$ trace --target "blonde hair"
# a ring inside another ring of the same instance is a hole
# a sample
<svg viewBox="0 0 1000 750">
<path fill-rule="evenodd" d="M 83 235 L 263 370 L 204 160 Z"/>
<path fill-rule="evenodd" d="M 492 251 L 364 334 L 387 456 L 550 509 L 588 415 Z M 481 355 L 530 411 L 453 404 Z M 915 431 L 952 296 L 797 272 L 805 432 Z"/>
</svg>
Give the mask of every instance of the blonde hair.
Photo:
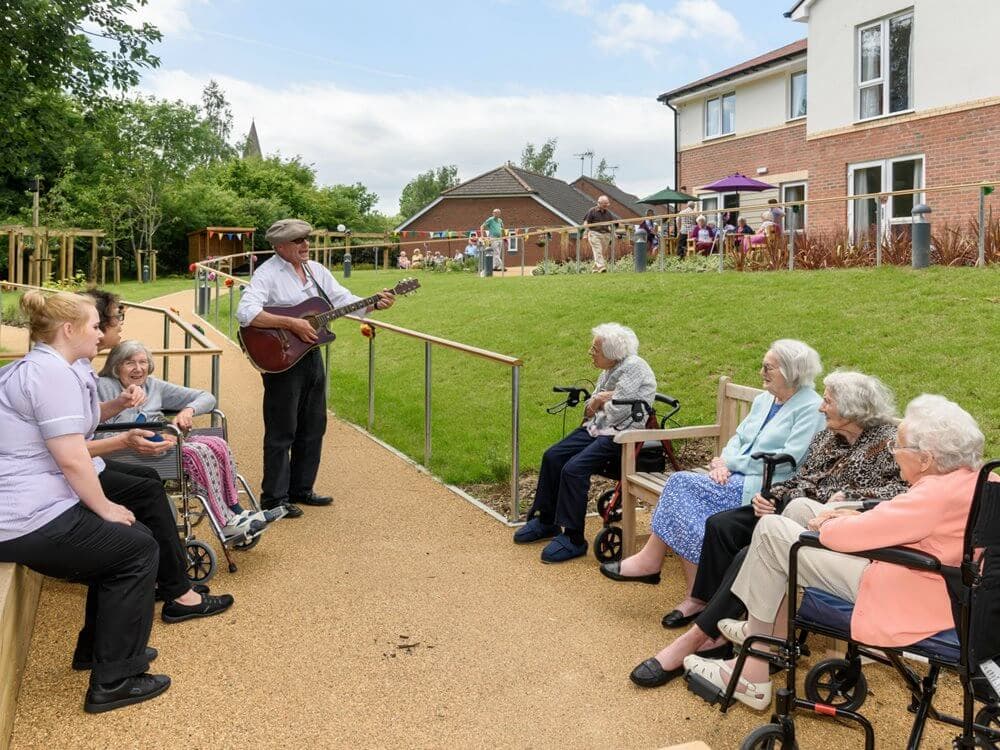
<svg viewBox="0 0 1000 750">
<path fill-rule="evenodd" d="M 37 290 L 30 290 L 21 298 L 20 305 L 28 319 L 31 342 L 52 343 L 60 326 L 68 322 L 76 326 L 85 324 L 90 311 L 97 308 L 92 298 L 66 292 L 47 294 Z"/>
</svg>

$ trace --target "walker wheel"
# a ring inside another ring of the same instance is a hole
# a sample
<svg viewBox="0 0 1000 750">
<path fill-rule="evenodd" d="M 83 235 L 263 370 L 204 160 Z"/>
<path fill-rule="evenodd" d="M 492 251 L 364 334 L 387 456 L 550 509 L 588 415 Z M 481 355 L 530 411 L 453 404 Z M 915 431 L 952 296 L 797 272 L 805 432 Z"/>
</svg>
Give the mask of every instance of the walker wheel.
<svg viewBox="0 0 1000 750">
<path fill-rule="evenodd" d="M 187 577 L 193 583 L 204 583 L 211 579 L 215 573 L 217 568 L 216 555 L 211 546 L 200 540 L 191 539 L 185 542 L 185 550 L 188 562 Z"/>
<path fill-rule="evenodd" d="M 784 750 L 798 750 L 797 742 L 789 744 L 784 741 L 784 732 L 778 724 L 768 724 L 758 728 L 745 737 L 739 750 L 776 750 L 780 748 Z"/>
<path fill-rule="evenodd" d="M 831 658 L 819 662 L 810 669 L 805 678 L 804 693 L 809 700 L 831 706 L 842 710 L 855 711 L 864 703 L 868 692 L 867 680 L 859 668 L 853 668 L 850 661 L 840 658 Z"/>
<path fill-rule="evenodd" d="M 606 491 L 600 495 L 596 503 L 598 513 L 606 523 L 612 523 L 620 521 L 622 517 L 622 512 L 620 503 L 615 505 L 611 512 L 611 517 L 608 517 L 608 508 L 614 500 L 617 490 L 612 489 Z"/>
<path fill-rule="evenodd" d="M 594 553 L 597 560 L 602 563 L 607 562 L 619 561 L 622 557 L 623 541 L 623 536 L 622 531 L 619 527 L 611 526 L 603 527 L 594 540 Z"/>
</svg>

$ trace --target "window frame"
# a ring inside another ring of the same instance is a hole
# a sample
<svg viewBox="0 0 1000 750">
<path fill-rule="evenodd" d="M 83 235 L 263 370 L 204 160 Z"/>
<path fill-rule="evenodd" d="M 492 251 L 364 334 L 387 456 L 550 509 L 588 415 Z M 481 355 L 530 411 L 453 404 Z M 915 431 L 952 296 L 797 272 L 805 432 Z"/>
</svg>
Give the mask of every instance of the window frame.
<svg viewBox="0 0 1000 750">
<path fill-rule="evenodd" d="M 848 210 L 848 222 L 849 242 L 855 243 L 855 234 L 854 217 L 856 200 L 854 190 L 854 173 L 858 170 L 879 167 L 881 172 L 879 193 L 889 192 L 893 167 L 896 163 L 920 160 L 919 179 L 920 183 L 919 192 L 913 194 L 914 205 L 924 202 L 926 182 L 926 154 L 908 154 L 900 156 L 847 164 Z M 895 196 L 890 196 L 881 211 L 881 221 L 877 223 L 879 239 L 887 234 L 892 226 L 912 224 L 912 216 L 893 218 Z"/>
<path fill-rule="evenodd" d="M 808 180 L 794 180 L 796 181 L 783 182 L 779 184 L 779 203 L 785 203 L 788 199 L 785 192 L 787 188 L 801 187 L 803 192 L 802 200 L 808 201 Z M 808 206 L 803 204 L 800 208 L 801 220 L 800 225 L 795 229 L 803 231 L 807 229 L 808 213 Z M 790 230 L 788 223 L 790 215 L 792 214 L 791 207 L 784 207 L 785 215 L 783 221 L 783 228 L 787 234 Z"/>
<path fill-rule="evenodd" d="M 877 119 L 896 116 L 914 111 L 913 93 L 914 59 L 912 43 L 910 49 L 908 76 L 909 87 L 907 107 L 896 111 L 889 111 L 891 99 L 889 73 L 891 66 L 890 31 L 892 22 L 909 16 L 912 35 L 915 14 L 912 7 L 906 10 L 865 23 L 856 27 L 855 40 L 856 51 L 855 58 L 856 71 L 854 87 L 854 110 L 856 122 L 869 122 Z M 865 32 L 876 28 L 880 31 L 879 64 L 879 77 L 863 81 L 863 53 L 862 36 Z M 878 114 L 865 117 L 862 113 L 862 91 L 881 85 L 880 110 Z"/>
<path fill-rule="evenodd" d="M 703 129 L 703 140 L 711 140 L 728 136 L 735 134 L 736 107 L 735 100 L 737 91 L 733 90 L 732 91 L 714 96 L 708 99 L 704 100 Z M 709 134 L 709 113 L 710 103 L 718 101 L 718 124 L 719 132 L 715 134 Z M 725 100 L 731 97 L 733 101 L 733 119 L 732 130 L 727 132 L 723 131 L 725 120 Z"/>
<path fill-rule="evenodd" d="M 806 119 L 808 115 L 808 99 L 807 95 L 808 87 L 808 71 L 804 69 L 790 73 L 788 80 L 788 95 L 787 100 L 788 108 L 786 121 L 789 122 Z M 805 77 L 805 88 L 804 92 L 805 104 L 805 113 L 801 115 L 794 115 L 794 80 L 797 76 L 801 76 Z"/>
</svg>

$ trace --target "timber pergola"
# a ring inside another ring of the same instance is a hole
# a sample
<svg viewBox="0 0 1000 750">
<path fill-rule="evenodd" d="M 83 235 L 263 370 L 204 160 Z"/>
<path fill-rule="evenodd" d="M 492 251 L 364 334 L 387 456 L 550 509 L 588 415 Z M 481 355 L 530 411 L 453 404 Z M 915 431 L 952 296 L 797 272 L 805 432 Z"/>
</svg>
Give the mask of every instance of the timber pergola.
<svg viewBox="0 0 1000 750">
<path fill-rule="evenodd" d="M 8 260 L 8 281 L 39 286 L 54 276 L 54 280 L 60 281 L 72 278 L 75 272 L 74 254 L 77 238 L 90 238 L 90 260 L 88 280 L 92 282 L 97 280 L 99 240 L 107 235 L 103 230 L 72 228 L 57 229 L 46 227 L 28 227 L 20 225 L 0 225 L 0 236 L 7 234 Z M 53 240 L 58 241 L 58 248 L 53 256 L 51 244 Z M 25 243 L 26 238 L 31 238 L 30 247 Z"/>
</svg>

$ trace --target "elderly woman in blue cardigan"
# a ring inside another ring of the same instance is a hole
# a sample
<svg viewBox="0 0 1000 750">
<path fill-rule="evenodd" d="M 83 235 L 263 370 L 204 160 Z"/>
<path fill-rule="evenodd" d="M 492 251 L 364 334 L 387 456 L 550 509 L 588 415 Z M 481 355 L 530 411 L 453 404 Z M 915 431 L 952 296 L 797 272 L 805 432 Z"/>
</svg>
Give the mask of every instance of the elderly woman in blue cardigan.
<svg viewBox="0 0 1000 750">
<path fill-rule="evenodd" d="M 691 597 L 707 519 L 714 514 L 748 504 L 762 487 L 763 463 L 750 457 L 755 452 L 789 453 L 800 465 L 815 433 L 824 427 L 824 417 L 818 410 L 821 398 L 814 389 L 814 381 L 822 369 L 819 355 L 808 345 L 796 340 L 783 339 L 774 342 L 765 355 L 760 370 L 765 391 L 754 399 L 751 409 L 719 456 L 712 459 L 709 473 L 677 472 L 668 479 L 652 519 L 652 534 L 642 550 L 620 562 L 606 563 L 601 566 L 602 573 L 611 579 L 655 584 L 659 582 L 662 563 L 668 549 L 673 549 L 681 558 L 687 584 L 686 597 L 678 607 L 663 618 L 664 627 L 681 627 L 695 618 L 706 604 Z M 793 470 L 785 464 L 775 471 L 774 482 L 781 482 L 793 475 Z"/>
</svg>

